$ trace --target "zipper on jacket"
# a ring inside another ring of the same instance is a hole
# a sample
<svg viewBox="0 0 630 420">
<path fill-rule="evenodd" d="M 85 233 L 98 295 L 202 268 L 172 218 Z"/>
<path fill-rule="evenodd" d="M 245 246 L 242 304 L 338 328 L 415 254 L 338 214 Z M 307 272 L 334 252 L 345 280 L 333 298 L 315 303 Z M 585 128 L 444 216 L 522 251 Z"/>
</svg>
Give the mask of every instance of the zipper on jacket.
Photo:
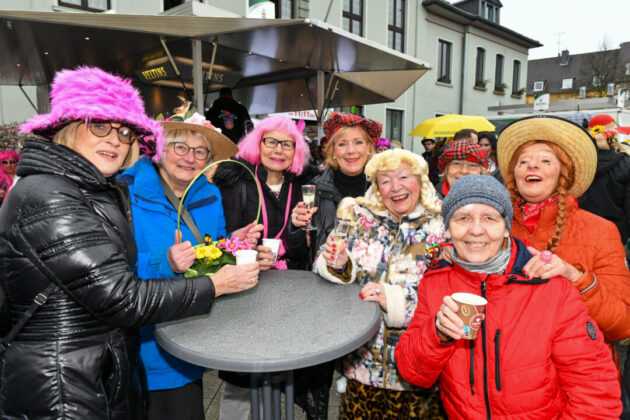
<svg viewBox="0 0 630 420">
<path fill-rule="evenodd" d="M 124 209 L 126 218 L 130 226 L 131 232 L 134 232 L 134 228 L 131 208 L 126 198 L 127 198 L 123 191 L 121 187 L 113 182 L 109 185 L 116 190 L 117 194 L 122 205 Z"/>
<path fill-rule="evenodd" d="M 500 340 L 501 330 L 497 329 L 495 333 L 495 381 L 497 391 L 502 391 L 501 383 L 500 364 Z"/>
<path fill-rule="evenodd" d="M 470 344 L 470 361 L 469 380 L 471 393 L 474 397 L 474 369 L 475 347 L 475 341 L 471 339 Z"/>
<path fill-rule="evenodd" d="M 486 323 L 488 311 L 488 305 L 486 305 L 485 319 L 481 322 L 482 334 L 483 363 L 484 391 L 484 395 L 486 407 L 487 416 L 485 417 L 489 420 L 491 419 L 491 414 L 489 398 L 488 381 L 487 340 Z M 484 299 L 486 298 L 486 281 L 489 275 L 484 280 L 481 285 L 481 294 Z"/>
</svg>

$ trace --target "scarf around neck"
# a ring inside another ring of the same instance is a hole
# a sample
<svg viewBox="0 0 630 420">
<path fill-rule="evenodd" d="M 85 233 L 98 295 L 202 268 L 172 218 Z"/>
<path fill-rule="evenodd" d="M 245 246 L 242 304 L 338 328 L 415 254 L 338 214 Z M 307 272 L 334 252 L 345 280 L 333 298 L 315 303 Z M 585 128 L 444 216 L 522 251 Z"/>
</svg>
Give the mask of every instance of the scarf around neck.
<svg viewBox="0 0 630 420">
<path fill-rule="evenodd" d="M 486 262 L 478 263 L 472 263 L 463 261 L 458 258 L 454 246 L 452 249 L 452 258 L 455 263 L 470 272 L 492 274 L 500 274 L 505 272 L 511 256 L 511 250 L 512 242 L 510 238 L 508 238 L 508 244 L 506 248 L 500 251 L 492 258 Z"/>
<path fill-rule="evenodd" d="M 523 221 L 525 226 L 528 230 L 530 234 L 534 232 L 539 224 L 541 213 L 543 208 L 550 205 L 558 205 L 558 198 L 556 193 L 545 200 L 541 202 L 532 204 L 526 203 L 520 196 L 517 200 L 517 204 L 521 210 L 523 215 Z"/>
</svg>

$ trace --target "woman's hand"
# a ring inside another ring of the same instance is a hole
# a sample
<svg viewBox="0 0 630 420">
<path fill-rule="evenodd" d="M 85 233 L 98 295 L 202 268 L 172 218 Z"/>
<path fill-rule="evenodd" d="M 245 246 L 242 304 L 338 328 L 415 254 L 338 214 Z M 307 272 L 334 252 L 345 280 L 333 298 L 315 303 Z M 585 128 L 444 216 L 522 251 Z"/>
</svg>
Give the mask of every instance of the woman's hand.
<svg viewBox="0 0 630 420">
<path fill-rule="evenodd" d="M 359 296 L 364 300 L 378 302 L 383 311 L 387 312 L 387 305 L 385 293 L 384 288 L 376 283 L 372 282 L 368 282 L 362 289 Z"/>
<path fill-rule="evenodd" d="M 297 227 L 302 227 L 306 226 L 311 219 L 313 214 L 318 210 L 317 206 L 310 210 L 306 209 L 306 203 L 300 202 L 292 209 L 291 220 L 293 225 Z"/>
<path fill-rule="evenodd" d="M 215 288 L 215 298 L 224 294 L 238 293 L 238 292 L 249 289 L 256 285 L 258 281 L 259 269 L 258 261 L 253 263 L 238 265 L 225 265 L 215 273 L 211 275 L 211 278 Z"/>
<path fill-rule="evenodd" d="M 344 243 L 338 246 L 333 239 L 333 234 L 331 233 L 328 238 L 324 246 L 324 250 L 321 256 L 326 259 L 327 265 L 346 266 L 348 259 L 347 248 L 347 244 L 344 240 Z"/>
<path fill-rule="evenodd" d="M 183 273 L 192 266 L 196 258 L 196 253 L 190 241 L 188 241 L 181 243 L 182 236 L 180 232 L 176 230 L 175 235 L 175 244 L 168 249 L 167 253 L 167 257 L 171 270 L 175 273 L 179 274 Z"/>
<path fill-rule="evenodd" d="M 458 310 L 458 306 L 450 296 L 444 296 L 442 304 L 437 314 L 435 324 L 438 331 L 443 337 L 438 334 L 439 338 L 443 341 L 447 341 L 451 339 L 459 340 L 463 337 L 464 331 L 463 329 L 464 323 L 456 314 Z"/>
<path fill-rule="evenodd" d="M 264 229 L 264 227 L 261 223 L 257 225 L 253 222 L 248 225 L 242 228 L 236 230 L 232 233 L 232 237 L 235 237 L 242 241 L 247 241 L 251 249 L 255 249 L 259 240 L 261 236 L 261 233 Z"/>
<path fill-rule="evenodd" d="M 548 251 L 541 252 L 532 247 L 526 247 L 534 256 L 524 265 L 523 272 L 530 278 L 536 278 L 547 279 L 556 276 L 561 276 L 566 278 L 572 283 L 578 280 L 582 275 L 584 274 L 572 265 L 566 262 L 556 255 Z"/>
<path fill-rule="evenodd" d="M 1 189 L 0 190 L 0 200 L 1 202 L 4 197 L 5 195 L 5 190 Z"/>
<path fill-rule="evenodd" d="M 260 245 L 256 248 L 257 252 L 257 260 L 259 264 L 260 271 L 266 271 L 272 268 L 273 262 L 273 254 L 271 248 Z"/>
</svg>

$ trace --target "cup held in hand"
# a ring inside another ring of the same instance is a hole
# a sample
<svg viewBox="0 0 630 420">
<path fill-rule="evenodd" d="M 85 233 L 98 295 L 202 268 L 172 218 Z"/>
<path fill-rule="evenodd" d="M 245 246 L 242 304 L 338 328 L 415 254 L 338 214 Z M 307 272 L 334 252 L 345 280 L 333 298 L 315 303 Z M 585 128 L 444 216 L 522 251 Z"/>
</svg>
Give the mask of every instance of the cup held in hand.
<svg viewBox="0 0 630 420">
<path fill-rule="evenodd" d="M 456 314 L 464 323 L 464 334 L 462 338 L 470 340 L 474 340 L 476 338 L 482 322 L 485 318 L 485 309 L 488 302 L 485 298 L 469 293 L 455 293 L 451 296 L 457 304 L 459 309 Z"/>
<path fill-rule="evenodd" d="M 263 238 L 262 242 L 262 246 L 270 248 L 273 254 L 273 261 L 272 265 L 276 263 L 279 250 L 279 245 L 280 247 L 281 240 L 277 239 L 267 238 Z"/>
<path fill-rule="evenodd" d="M 257 251 L 255 250 L 239 250 L 235 252 L 236 261 L 236 265 L 242 265 L 251 263 L 256 262 L 257 258 Z"/>
</svg>

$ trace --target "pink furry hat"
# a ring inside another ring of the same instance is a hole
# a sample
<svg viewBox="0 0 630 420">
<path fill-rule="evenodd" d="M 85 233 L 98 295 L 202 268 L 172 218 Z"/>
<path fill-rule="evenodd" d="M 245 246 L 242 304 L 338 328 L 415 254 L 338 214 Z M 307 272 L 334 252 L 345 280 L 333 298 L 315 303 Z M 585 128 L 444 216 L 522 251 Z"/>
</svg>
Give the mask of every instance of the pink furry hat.
<svg viewBox="0 0 630 420">
<path fill-rule="evenodd" d="M 270 116 L 259 122 L 238 144 L 239 152 L 236 156 L 245 160 L 254 165 L 260 164 L 260 150 L 261 144 L 264 134 L 274 131 L 280 131 L 284 132 L 293 138 L 296 144 L 292 165 L 286 170 L 299 176 L 309 161 L 310 155 L 310 151 L 302 133 L 306 124 L 301 120 L 296 124 L 291 118 L 284 116 Z"/>
<path fill-rule="evenodd" d="M 20 132 L 25 133 L 33 133 L 51 139 L 58 131 L 71 122 L 79 120 L 88 120 L 115 121 L 123 124 L 134 130 L 138 139 L 141 153 L 152 157 L 157 161 L 162 153 L 163 145 L 162 129 L 159 123 L 146 115 L 143 101 L 137 89 L 133 87 L 130 81 L 104 71 L 98 67 L 81 66 L 74 70 L 62 70 L 56 73 L 51 87 L 51 113 L 35 116 L 20 126 Z"/>
</svg>

